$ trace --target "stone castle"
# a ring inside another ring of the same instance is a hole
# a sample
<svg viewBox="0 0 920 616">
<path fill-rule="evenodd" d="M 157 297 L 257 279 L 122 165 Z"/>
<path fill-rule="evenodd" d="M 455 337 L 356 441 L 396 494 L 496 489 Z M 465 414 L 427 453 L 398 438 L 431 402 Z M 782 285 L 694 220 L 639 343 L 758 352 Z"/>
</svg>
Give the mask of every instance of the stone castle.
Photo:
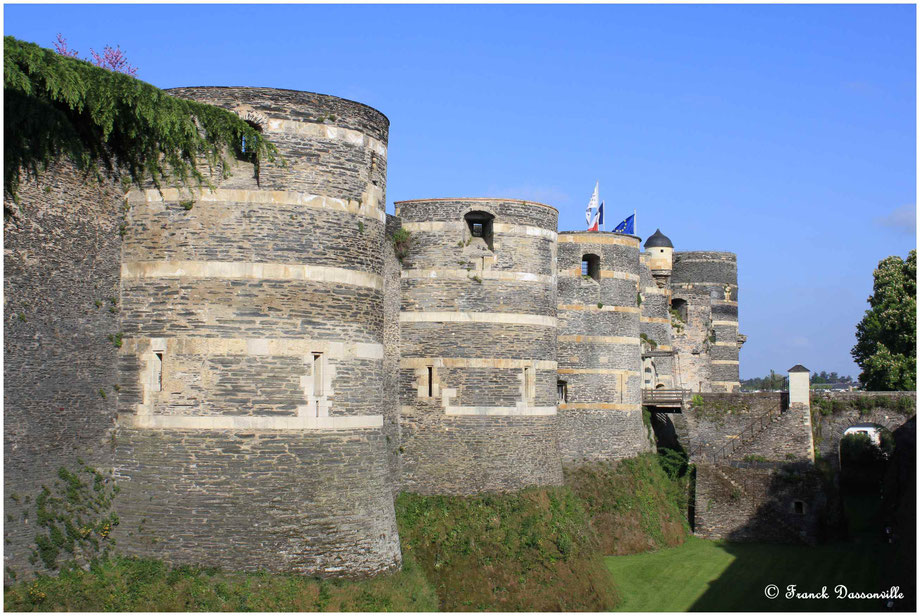
<svg viewBox="0 0 920 616">
<path fill-rule="evenodd" d="M 388 119 L 372 108 L 336 97 L 273 88 L 175 88 L 170 94 L 234 110 L 276 144 L 286 164 L 236 162 L 232 175 L 211 190 L 172 188 L 125 191 L 84 182 L 65 166 L 21 190 L 28 215 L 6 224 L 5 447 L 6 510 L 16 511 L 18 497 L 79 456 L 113 470 L 118 483 L 119 549 L 179 563 L 208 563 L 239 570 L 264 569 L 322 575 L 368 575 L 401 565 L 393 502 L 396 492 L 466 494 L 562 483 L 562 466 L 627 457 L 653 448 L 641 408 L 671 401 L 682 392 L 736 392 L 739 388 L 738 284 L 735 254 L 724 252 L 677 252 L 660 230 L 647 239 L 615 233 L 557 230 L 558 211 L 549 205 L 514 199 L 427 199 L 397 202 L 394 217 L 385 213 Z M 7 524 L 7 565 L 21 564 L 35 528 Z"/>
</svg>

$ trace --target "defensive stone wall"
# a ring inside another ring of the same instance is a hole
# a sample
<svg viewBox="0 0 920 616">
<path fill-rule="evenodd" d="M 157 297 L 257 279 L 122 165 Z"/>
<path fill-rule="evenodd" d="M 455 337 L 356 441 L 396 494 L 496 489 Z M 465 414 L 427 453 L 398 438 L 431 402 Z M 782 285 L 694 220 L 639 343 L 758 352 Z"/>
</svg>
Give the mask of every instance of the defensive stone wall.
<svg viewBox="0 0 920 616">
<path fill-rule="evenodd" d="M 437 199 L 397 202 L 396 207 L 403 228 L 411 234 L 410 246 L 403 259 L 400 324 L 401 354 L 399 384 L 403 487 L 421 493 L 467 493 L 514 490 L 530 485 L 560 485 L 562 476 L 556 433 L 556 209 L 532 202 L 494 199 Z"/>
<path fill-rule="evenodd" d="M 389 121 L 366 105 L 320 94 L 263 88 L 200 87 L 171 89 L 169 93 L 237 112 L 279 148 L 278 161 L 232 162 L 230 178 L 220 169 L 206 169 L 214 188 L 145 187 L 126 193 L 112 180 L 96 184 L 62 163 L 21 187 L 22 214 L 5 218 L 5 559 L 14 568 L 24 567 L 36 532 L 31 497 L 79 458 L 112 472 L 121 489 L 114 505 L 122 523 L 113 531 L 120 552 L 236 570 L 262 569 L 324 576 L 372 574 L 398 567 L 401 561 L 392 497 L 399 491 L 464 494 L 562 484 L 562 465 L 632 456 L 651 447 L 641 413 L 643 385 L 709 390 L 737 383 L 737 290 L 734 254 L 678 253 L 674 258 L 675 295 L 690 301 L 684 329 L 671 317 L 670 240 L 652 256 L 639 254 L 639 238 L 618 233 L 557 232 L 558 211 L 548 205 L 511 199 L 432 199 L 398 202 L 395 217 L 384 214 Z M 708 438 L 717 431 L 706 417 L 681 428 Z"/>
<path fill-rule="evenodd" d="M 559 234 L 558 255 L 558 304 L 559 326 L 558 348 L 559 426 L 559 443 L 564 463 L 568 464 L 628 457 L 650 448 L 641 417 L 641 359 L 638 286 L 639 282 L 639 237 L 619 234 L 595 232 L 564 232 Z"/>
<path fill-rule="evenodd" d="M 383 263 L 386 117 L 360 104 L 315 94 L 253 88 L 183 88 L 171 94 L 230 108 L 256 124 L 279 148 L 288 166 L 263 165 L 258 178 L 210 191 L 154 190 L 130 192 L 122 268 L 121 428 L 115 469 L 126 505 L 119 540 L 124 551 L 157 555 L 174 562 L 203 562 L 211 547 L 221 546 L 223 564 L 236 569 L 265 569 L 327 575 L 372 573 L 398 566 L 400 559 L 384 432 L 384 270 Z"/>
<path fill-rule="evenodd" d="M 20 571 L 27 566 L 36 527 L 34 498 L 42 485 L 51 486 L 60 467 L 74 469 L 78 458 L 102 469 L 111 468 L 111 437 L 116 411 L 118 313 L 120 309 L 119 285 L 123 191 L 111 177 L 97 182 L 93 170 L 87 176 L 65 161 L 49 167 L 37 180 L 22 178 L 16 206 L 8 196 L 4 206 L 14 212 L 4 219 L 4 388 L 4 565 Z"/>
<path fill-rule="evenodd" d="M 871 423 L 884 427 L 893 432 L 903 425 L 912 417 L 916 415 L 916 400 L 917 396 L 915 391 L 898 392 L 866 392 L 812 391 L 811 396 L 811 411 L 816 453 L 835 464 L 838 460 L 839 446 L 846 429 L 860 423 Z"/>
<path fill-rule="evenodd" d="M 678 348 L 682 376 L 688 388 L 697 391 L 722 391 L 730 392 L 739 390 L 739 359 L 737 259 L 734 253 L 708 251 L 674 252 L 671 282 L 673 300 L 688 301 L 688 318 L 675 334 L 675 344 Z"/>
<path fill-rule="evenodd" d="M 762 432 L 759 425 L 755 426 L 753 436 L 757 436 L 753 442 L 735 450 L 729 459 L 742 460 L 746 455 L 778 462 L 785 462 L 809 459 L 811 444 L 811 428 L 802 409 L 790 409 L 780 413 L 784 406 L 783 394 L 779 392 L 734 393 L 700 393 L 683 413 L 691 440 L 690 448 L 705 457 L 714 454 L 735 439 L 750 440 L 752 433 L 749 428 L 753 422 L 770 411 L 774 411 L 774 420 L 766 423 Z"/>
<path fill-rule="evenodd" d="M 736 463 L 732 464 L 697 464 L 695 481 L 696 485 L 694 517 L 694 533 L 704 538 L 740 542 L 802 543 L 812 545 L 822 538 L 821 522 L 827 507 L 827 500 L 819 473 L 808 463 L 788 464 L 766 463 Z"/>
</svg>

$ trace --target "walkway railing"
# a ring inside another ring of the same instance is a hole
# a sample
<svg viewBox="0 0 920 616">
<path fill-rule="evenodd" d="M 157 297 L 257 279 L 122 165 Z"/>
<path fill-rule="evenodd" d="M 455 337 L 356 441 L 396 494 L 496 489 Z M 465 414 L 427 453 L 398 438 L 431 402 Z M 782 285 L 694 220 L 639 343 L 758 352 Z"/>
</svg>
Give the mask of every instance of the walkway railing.
<svg viewBox="0 0 920 616">
<path fill-rule="evenodd" d="M 686 398 L 689 397 L 690 391 L 681 389 L 642 389 L 642 404 L 650 406 L 681 406 Z"/>
</svg>

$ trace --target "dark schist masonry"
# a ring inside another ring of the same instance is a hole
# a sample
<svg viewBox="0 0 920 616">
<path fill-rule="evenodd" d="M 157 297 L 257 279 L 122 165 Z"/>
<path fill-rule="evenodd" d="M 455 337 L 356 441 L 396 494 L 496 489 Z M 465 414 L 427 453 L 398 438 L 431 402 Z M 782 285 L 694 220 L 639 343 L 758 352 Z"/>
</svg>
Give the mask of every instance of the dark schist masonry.
<svg viewBox="0 0 920 616">
<path fill-rule="evenodd" d="M 624 458 L 652 448 L 641 411 L 645 392 L 656 387 L 729 392 L 737 390 L 737 263 L 731 252 L 676 253 L 664 234 L 644 250 L 637 236 L 558 231 L 558 211 L 549 205 L 511 198 L 425 199 L 395 203 L 396 216 L 385 215 L 389 120 L 371 107 L 332 96 L 266 88 L 174 88 L 169 94 L 231 109 L 276 145 L 284 160 L 230 163 L 231 177 L 203 168 L 215 191 L 176 186 L 125 190 L 114 177 L 95 184 L 64 162 L 21 185 L 22 214 L 5 219 L 5 512 L 19 522 L 5 524 L 5 565 L 26 571 L 34 535 L 34 494 L 63 467 L 73 468 L 78 458 L 113 474 L 122 490 L 116 499 L 118 551 L 183 564 L 215 564 L 227 569 L 287 571 L 324 576 L 367 576 L 402 565 L 392 497 L 404 490 L 433 494 L 474 494 L 562 484 L 562 466 Z M 716 438 L 717 428 L 698 422 L 680 432 Z"/>
</svg>

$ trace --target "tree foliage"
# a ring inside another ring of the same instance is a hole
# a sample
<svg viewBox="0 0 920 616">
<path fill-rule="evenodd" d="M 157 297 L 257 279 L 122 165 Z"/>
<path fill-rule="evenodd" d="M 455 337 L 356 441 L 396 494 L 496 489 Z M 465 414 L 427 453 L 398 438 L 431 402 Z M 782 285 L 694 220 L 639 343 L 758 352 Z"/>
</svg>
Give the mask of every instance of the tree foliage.
<svg viewBox="0 0 920 616">
<path fill-rule="evenodd" d="M 206 164 L 210 169 L 219 168 L 227 175 L 227 155 L 254 161 L 275 159 L 277 150 L 251 126 L 232 112 L 212 106 L 173 97 L 153 86 L 122 73 L 96 67 L 85 61 L 6 36 L 4 40 L 4 96 L 5 100 L 4 191 L 14 198 L 21 171 L 34 176 L 48 165 L 62 157 L 70 158 L 80 169 L 102 168 L 127 174 L 136 185 L 150 179 L 158 188 L 167 177 L 172 182 L 210 184 L 197 164 Z"/>
<path fill-rule="evenodd" d="M 916 250 L 911 250 L 906 260 L 894 255 L 881 261 L 874 273 L 874 293 L 868 300 L 870 308 L 857 326 L 857 343 L 850 352 L 862 371 L 860 379 L 866 389 L 883 391 L 892 390 L 913 390 L 916 386 Z"/>
<path fill-rule="evenodd" d="M 114 49 L 110 45 L 106 45 L 102 54 L 97 53 L 94 49 L 90 48 L 92 58 L 92 62 L 95 66 L 118 72 L 124 73 L 136 77 L 138 68 L 129 63 L 125 54 L 118 45 Z M 54 43 L 54 51 L 60 55 L 74 58 L 78 57 L 78 51 L 70 48 L 66 38 L 59 32 Z"/>
</svg>

